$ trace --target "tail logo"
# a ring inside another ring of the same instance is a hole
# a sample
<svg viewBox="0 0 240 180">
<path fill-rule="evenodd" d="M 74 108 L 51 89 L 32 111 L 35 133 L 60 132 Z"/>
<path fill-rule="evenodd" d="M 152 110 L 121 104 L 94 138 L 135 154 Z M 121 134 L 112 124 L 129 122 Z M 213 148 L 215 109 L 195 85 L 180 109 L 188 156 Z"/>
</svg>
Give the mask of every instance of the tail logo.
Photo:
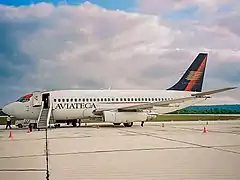
<svg viewBox="0 0 240 180">
<path fill-rule="evenodd" d="M 192 81 L 196 81 L 200 80 L 200 79 L 202 76 L 203 72 L 195 71 L 190 71 L 187 77 L 186 76 L 186 80 Z"/>
<path fill-rule="evenodd" d="M 171 87 L 166 90 L 171 90 L 188 91 L 201 92 L 202 90 L 202 86 L 204 78 L 207 59 L 208 54 L 206 53 L 199 53 L 192 63 L 178 82 Z"/>
<path fill-rule="evenodd" d="M 205 69 L 206 63 L 206 59 L 207 61 L 206 56 L 205 58 L 200 65 L 196 71 L 190 71 L 190 72 L 186 79 L 188 80 L 189 79 L 190 81 L 185 89 L 185 91 L 191 91 L 196 84 L 200 82 L 198 81 L 202 78 L 204 67 Z"/>
</svg>

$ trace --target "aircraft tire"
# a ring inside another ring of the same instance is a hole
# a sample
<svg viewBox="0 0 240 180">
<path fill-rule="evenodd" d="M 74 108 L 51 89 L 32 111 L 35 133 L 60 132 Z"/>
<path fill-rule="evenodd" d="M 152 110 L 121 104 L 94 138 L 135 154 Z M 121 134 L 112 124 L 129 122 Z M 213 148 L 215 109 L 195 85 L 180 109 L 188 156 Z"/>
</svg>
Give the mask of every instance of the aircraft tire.
<svg viewBox="0 0 240 180">
<path fill-rule="evenodd" d="M 78 126 L 77 125 L 77 120 L 76 120 L 72 121 L 73 128 L 74 127 Z"/>
<path fill-rule="evenodd" d="M 131 123 L 124 123 L 124 126 L 127 127 L 132 127 L 133 123 L 134 122 L 129 122 Z"/>
</svg>

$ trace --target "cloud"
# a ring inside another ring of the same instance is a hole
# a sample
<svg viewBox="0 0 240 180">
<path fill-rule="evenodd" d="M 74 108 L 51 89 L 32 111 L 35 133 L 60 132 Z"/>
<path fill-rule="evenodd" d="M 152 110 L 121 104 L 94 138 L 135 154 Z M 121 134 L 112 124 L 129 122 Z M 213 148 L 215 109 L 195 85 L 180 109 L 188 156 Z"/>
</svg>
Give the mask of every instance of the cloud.
<svg viewBox="0 0 240 180">
<path fill-rule="evenodd" d="M 193 14 L 198 13 L 202 14 L 200 15 L 205 15 L 202 13 L 218 13 L 219 11 L 223 12 L 227 11 L 230 7 L 234 7 L 235 4 L 239 4 L 237 0 L 210 0 L 212 1 L 206 0 L 170 0 L 166 1 L 160 0 L 152 0 L 150 4 L 148 0 L 136 0 L 136 2 L 138 6 L 138 10 L 144 13 L 157 14 L 163 14 L 176 11 L 181 12 L 185 11 L 183 10 L 195 9 L 195 11 L 192 11 Z M 229 8 L 227 10 L 225 7 L 225 11 L 223 11 L 224 6 Z"/>
<path fill-rule="evenodd" d="M 170 21 L 158 16 L 139 13 L 132 13 L 121 11 L 108 10 L 90 3 L 77 6 L 62 5 L 56 6 L 44 3 L 34 5 L 16 7 L 0 6 L 0 35 L 1 43 L 0 54 L 1 68 L 0 76 L 1 84 L 0 94 L 2 101 L 0 105 L 16 99 L 24 94 L 34 90 L 45 89 L 71 88 L 94 89 L 106 88 L 110 86 L 115 89 L 165 89 L 177 81 L 195 57 L 199 51 L 209 51 L 209 58 L 204 88 L 209 89 L 227 86 L 240 85 L 239 71 L 239 39 L 238 32 L 232 30 L 229 26 L 221 23 L 226 22 L 223 16 L 203 22 L 197 21 Z M 219 96 L 218 100 L 231 100 L 235 102 L 234 98 L 237 98 L 237 94 L 228 93 Z M 181 3 L 188 3 L 191 1 L 184 1 Z M 174 8 L 181 8 L 180 4 Z"/>
</svg>

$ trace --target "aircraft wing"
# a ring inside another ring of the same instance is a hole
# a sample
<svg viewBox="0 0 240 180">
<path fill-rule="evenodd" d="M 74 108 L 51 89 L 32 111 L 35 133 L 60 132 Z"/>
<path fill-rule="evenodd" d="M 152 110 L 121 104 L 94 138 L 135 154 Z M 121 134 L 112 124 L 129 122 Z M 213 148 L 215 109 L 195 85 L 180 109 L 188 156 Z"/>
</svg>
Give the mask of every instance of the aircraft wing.
<svg viewBox="0 0 240 180">
<path fill-rule="evenodd" d="M 213 94 L 226 91 L 238 88 L 236 87 L 228 87 L 230 88 L 225 88 L 213 90 L 203 92 L 192 94 L 192 96 L 204 96 Z"/>
<path fill-rule="evenodd" d="M 199 93 L 195 93 L 193 94 L 189 97 L 180 98 L 172 100 L 164 101 L 154 102 L 150 103 L 146 103 L 137 105 L 129 106 L 121 108 L 118 109 L 121 110 L 128 110 L 141 109 L 145 109 L 152 108 L 154 106 L 159 106 L 161 107 L 168 106 L 175 103 L 181 103 L 185 101 L 192 100 L 196 98 L 210 98 L 210 97 L 206 95 L 210 95 L 213 94 L 230 90 L 235 89 L 238 87 L 228 87 L 230 88 L 225 88 L 213 90 L 203 92 Z"/>
<path fill-rule="evenodd" d="M 120 108 L 117 109 L 120 110 L 129 110 L 144 109 L 148 109 L 153 107 L 154 106 L 165 107 L 172 104 L 177 103 L 181 103 L 185 101 L 191 100 L 197 98 L 193 96 L 189 96 L 191 97 L 180 98 L 171 100 L 163 101 L 148 103 L 144 103 L 137 105 L 128 106 Z"/>
<path fill-rule="evenodd" d="M 183 101 L 189 100 L 196 99 L 196 97 L 192 96 L 188 97 L 182 98 L 171 100 L 163 101 L 148 103 L 140 103 L 136 105 L 129 105 L 124 107 L 114 108 L 103 108 L 95 109 L 94 112 L 95 113 L 97 114 L 103 112 L 103 111 L 120 110 L 120 111 L 123 110 L 123 111 L 126 110 L 132 110 L 147 109 L 152 108 L 154 106 L 163 106 L 161 107 L 167 106 L 171 104 L 185 102 Z"/>
<path fill-rule="evenodd" d="M 225 88 L 214 90 L 207 91 L 199 93 L 193 93 L 191 96 L 187 97 L 170 100 L 165 101 L 161 101 L 148 103 L 140 103 L 136 105 L 132 105 L 124 107 L 108 109 L 96 109 L 97 112 L 100 112 L 114 110 L 131 110 L 148 109 L 154 107 L 152 106 L 164 107 L 168 106 L 172 104 L 179 103 L 183 103 L 181 102 L 192 100 L 196 98 L 210 98 L 210 97 L 206 95 L 209 95 L 230 90 L 237 88 L 238 87 L 228 87 L 230 88 Z"/>
</svg>

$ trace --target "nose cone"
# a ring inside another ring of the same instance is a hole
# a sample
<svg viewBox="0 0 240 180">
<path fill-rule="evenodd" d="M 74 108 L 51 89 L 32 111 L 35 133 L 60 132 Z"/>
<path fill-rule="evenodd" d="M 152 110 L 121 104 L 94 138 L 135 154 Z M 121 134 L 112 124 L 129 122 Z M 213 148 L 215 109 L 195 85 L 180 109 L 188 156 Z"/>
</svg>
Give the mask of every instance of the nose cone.
<svg viewBox="0 0 240 180">
<path fill-rule="evenodd" d="M 2 110 L 5 114 L 13 116 L 17 118 L 22 118 L 24 114 L 24 104 L 19 102 L 14 102 L 12 103 L 11 103 L 5 106 Z"/>
<path fill-rule="evenodd" d="M 3 110 L 2 108 L 3 113 L 7 114 L 8 115 L 13 115 L 14 111 L 13 113 L 14 108 L 13 107 L 13 103 L 11 103 L 3 107 Z"/>
</svg>

